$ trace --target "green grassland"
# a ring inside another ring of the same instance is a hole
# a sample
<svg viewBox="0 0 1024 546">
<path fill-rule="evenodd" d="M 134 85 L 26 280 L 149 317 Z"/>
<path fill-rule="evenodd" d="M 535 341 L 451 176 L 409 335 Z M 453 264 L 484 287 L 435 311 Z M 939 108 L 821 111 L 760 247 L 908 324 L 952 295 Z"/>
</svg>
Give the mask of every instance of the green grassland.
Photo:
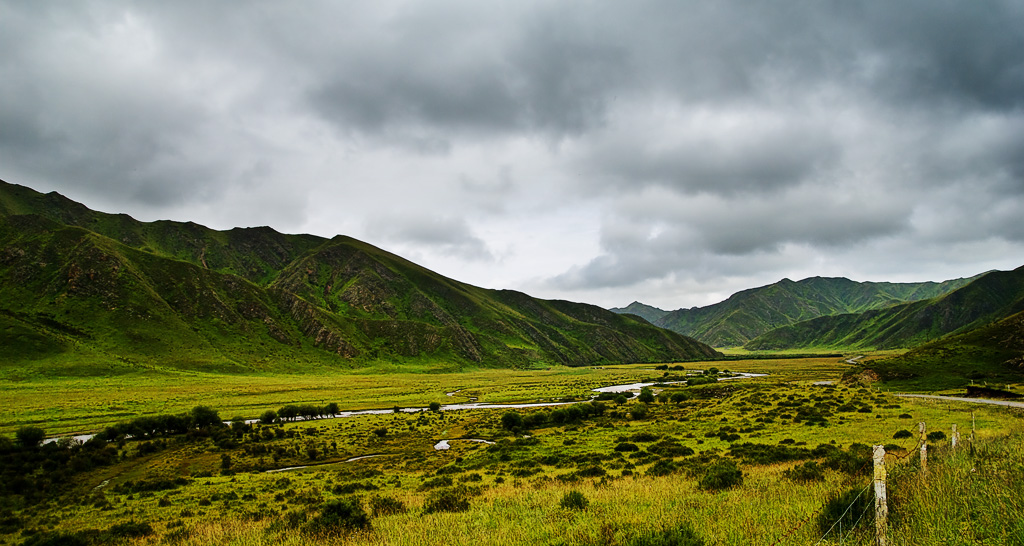
<svg viewBox="0 0 1024 546">
<path fill-rule="evenodd" d="M 713 366 L 771 375 L 689 387 L 669 384 L 653 389 L 662 398 L 651 403 L 605 401 L 601 411 L 571 416 L 573 406 L 387 414 L 219 428 L 185 435 L 114 441 L 102 449 L 108 462 L 83 467 L 39 497 L 30 490 L 7 496 L 0 511 L 0 544 L 79 540 L 106 544 L 503 544 L 659 544 L 673 530 L 692 530 L 706 544 L 771 544 L 794 529 L 783 544 L 814 544 L 822 535 L 815 514 L 831 497 L 868 484 L 863 446 L 887 443 L 893 468 L 906 468 L 901 482 L 893 483 L 893 530 L 903 544 L 949 543 L 963 525 L 972 525 L 968 544 L 1016 544 L 1024 508 L 1008 496 L 1019 491 L 1021 410 L 901 398 L 863 384 L 838 381 L 854 367 L 835 357 L 683 364 L 690 370 Z M 223 418 L 254 417 L 287 404 L 336 402 L 342 409 L 385 408 L 480 398 L 481 403 L 575 398 L 584 407 L 593 387 L 682 374 L 641 364 L 606 367 L 474 371 L 466 373 L 372 373 L 368 371 L 309 376 L 274 374 L 251 378 L 198 373 L 3 382 L 5 432 L 33 422 L 52 432 L 92 431 L 110 422 L 154 414 L 183 412 L 198 404 L 213 406 Z M 935 481 L 920 483 L 913 466 L 917 422 L 926 421 L 931 431 L 970 430 L 973 416 L 978 432 L 976 458 L 947 453 L 948 441 L 936 438 L 930 444 Z M 325 525 L 325 515 L 339 500 L 363 507 L 369 526 Z M 970 508 L 929 521 L 928 508 L 943 503 L 933 495 L 958 490 Z M 731 460 L 742 472 L 742 484 L 719 489 L 705 486 L 707 476 Z M 800 480 L 790 471 L 812 461 L 820 464 L 819 475 Z M 975 501 L 968 481 L 985 479 L 988 498 Z M 926 540 L 911 535 L 907 520 L 927 522 Z M 510 410 L 535 425 L 509 428 L 504 417 Z M 869 544 L 865 527 L 846 541 Z M 585 506 L 565 502 L 572 492 L 581 493 Z M 989 518 L 983 527 L 970 523 L 977 512 Z M 450 450 L 434 450 L 439 440 L 449 440 Z M 914 431 L 909 438 L 893 439 L 901 431 Z M 71 460 L 91 452 L 82 447 Z"/>
<path fill-rule="evenodd" d="M 336 402 L 345 410 L 386 409 L 398 405 L 404 407 L 426 407 L 430 402 L 459 403 L 474 397 L 480 402 L 505 403 L 560 400 L 567 397 L 585 401 L 596 387 L 658 378 L 664 373 L 644 364 L 576 368 L 555 366 L 527 370 L 485 369 L 445 373 L 434 366 L 369 368 L 311 374 L 266 373 L 249 375 L 187 372 L 172 369 L 154 370 L 103 377 L 91 376 L 54 379 L 43 374 L 0 382 L 0 432 L 9 434 L 22 424 L 41 426 L 53 435 L 79 434 L 97 431 L 116 422 L 142 416 L 184 412 L 197 405 L 215 405 L 224 417 L 242 416 L 255 419 L 265 410 L 289 404 L 324 404 Z M 837 379 L 850 367 L 835 357 L 770 360 L 744 360 L 719 363 L 686 363 L 681 366 L 692 369 L 717 366 L 757 373 L 771 373 L 773 380 L 793 381 Z"/>
</svg>

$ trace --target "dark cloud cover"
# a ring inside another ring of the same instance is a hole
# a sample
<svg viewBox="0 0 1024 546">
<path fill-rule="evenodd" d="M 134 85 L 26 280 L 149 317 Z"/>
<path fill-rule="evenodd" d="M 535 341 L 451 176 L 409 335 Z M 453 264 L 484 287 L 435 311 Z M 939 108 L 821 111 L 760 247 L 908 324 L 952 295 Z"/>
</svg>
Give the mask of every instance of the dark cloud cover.
<svg viewBox="0 0 1024 546">
<path fill-rule="evenodd" d="M 466 282 L 612 306 L 639 300 L 667 308 L 706 303 L 748 286 L 809 275 L 842 275 L 864 280 L 934 280 L 1020 265 L 1024 251 L 1024 5 L 1017 1 L 797 2 L 686 1 L 588 2 L 509 1 L 253 2 L 33 2 L 0 1 L 0 177 L 45 191 L 56 190 L 101 209 L 128 212 L 145 219 L 172 217 L 219 226 L 271 224 L 281 230 L 360 236 Z"/>
</svg>

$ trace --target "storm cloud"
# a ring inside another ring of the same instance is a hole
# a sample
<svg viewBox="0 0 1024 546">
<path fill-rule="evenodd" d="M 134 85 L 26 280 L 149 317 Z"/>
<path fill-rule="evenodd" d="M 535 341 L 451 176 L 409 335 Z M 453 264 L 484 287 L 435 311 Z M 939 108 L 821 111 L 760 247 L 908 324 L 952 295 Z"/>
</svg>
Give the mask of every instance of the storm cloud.
<svg viewBox="0 0 1024 546">
<path fill-rule="evenodd" d="M 87 1 L 68 4 L 0 2 L 0 178 L 44 191 L 57 190 L 94 208 L 154 219 L 192 220 L 218 228 L 268 224 L 282 231 L 360 237 L 452 277 L 475 284 L 610 306 L 637 300 L 668 309 L 712 303 L 741 288 L 810 275 L 839 275 L 861 280 L 941 280 L 1024 263 L 1024 7 L 1018 2 L 747 2 L 650 0 L 636 2 L 426 1 L 252 3 Z"/>
</svg>

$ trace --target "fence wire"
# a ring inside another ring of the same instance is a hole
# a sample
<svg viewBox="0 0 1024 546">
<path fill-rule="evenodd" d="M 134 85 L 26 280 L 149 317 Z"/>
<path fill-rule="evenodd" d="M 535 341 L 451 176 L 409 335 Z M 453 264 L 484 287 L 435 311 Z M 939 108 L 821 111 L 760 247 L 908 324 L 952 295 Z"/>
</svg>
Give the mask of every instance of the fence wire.
<svg viewBox="0 0 1024 546">
<path fill-rule="evenodd" d="M 827 501 L 820 506 L 797 523 L 775 541 L 771 546 L 777 546 L 794 534 L 816 516 L 820 514 L 829 501 Z M 900 461 L 909 457 L 920 449 L 924 442 L 918 438 L 916 445 L 910 449 L 900 446 L 901 450 L 906 451 L 902 456 L 887 451 L 886 455 L 891 456 L 896 461 Z M 816 544 L 821 543 L 854 505 L 863 493 L 873 485 L 873 479 L 860 493 L 843 514 L 832 527 L 820 538 Z M 869 460 L 850 476 L 841 484 L 841 488 L 847 487 L 855 481 L 869 464 L 873 464 L 873 461 Z M 861 514 L 857 521 L 850 530 L 846 537 L 851 536 L 857 526 L 866 514 L 872 507 L 868 506 Z"/>
</svg>

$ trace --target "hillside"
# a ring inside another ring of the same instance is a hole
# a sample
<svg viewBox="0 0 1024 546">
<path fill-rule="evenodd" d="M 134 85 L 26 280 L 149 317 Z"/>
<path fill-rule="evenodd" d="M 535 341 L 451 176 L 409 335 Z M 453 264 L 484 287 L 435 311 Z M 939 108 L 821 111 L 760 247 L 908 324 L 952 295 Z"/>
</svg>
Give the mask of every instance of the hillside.
<svg viewBox="0 0 1024 546">
<path fill-rule="evenodd" d="M 874 309 L 881 309 L 905 302 L 926 299 L 947 293 L 968 283 L 972 279 L 959 279 L 938 283 L 933 282 L 911 283 L 858 282 L 843 278 L 814 277 L 797 281 L 785 279 L 773 284 L 738 292 L 723 302 L 709 306 L 671 311 L 651 323 L 690 336 L 716 347 L 726 347 L 743 345 L 758 336 L 774 329 L 818 317 L 846 313 L 857 313 Z"/>
<path fill-rule="evenodd" d="M 929 299 L 861 313 L 822 317 L 773 330 L 749 342 L 745 347 L 752 350 L 774 350 L 786 348 L 833 347 L 876 349 L 910 348 L 939 338 L 947 334 L 960 333 L 1003 319 L 1024 310 L 1024 266 L 1011 271 L 996 271 L 987 273 L 964 286 L 945 295 Z"/>
<path fill-rule="evenodd" d="M 999 321 L 923 345 L 899 356 L 883 360 L 864 362 L 865 367 L 872 369 L 883 381 L 899 383 L 904 386 L 939 388 L 959 387 L 970 384 L 998 386 L 1002 383 L 1019 382 L 1024 374 L 1024 312 L 1019 312 Z"/>
<path fill-rule="evenodd" d="M 267 227 L 218 231 L 190 223 L 137 221 L 128 216 L 99 213 L 54 193 L 42 195 L 25 187 L 0 184 L 0 374 L 87 375 L 117 373 L 145 367 L 239 372 L 255 370 L 300 371 L 310 368 L 401 363 L 453 368 L 472 366 L 517 367 L 548 364 L 585 365 L 606 363 L 675 361 L 719 356 L 712 348 L 686 337 L 590 305 L 534 299 L 518 292 L 487 290 L 451 280 L 366 243 L 342 236 L 328 239 L 305 235 L 283 235 Z"/>
<path fill-rule="evenodd" d="M 612 308 L 608 310 L 618 314 L 631 314 L 639 316 L 652 323 L 655 323 L 670 312 L 635 301 L 624 308 Z"/>
</svg>

